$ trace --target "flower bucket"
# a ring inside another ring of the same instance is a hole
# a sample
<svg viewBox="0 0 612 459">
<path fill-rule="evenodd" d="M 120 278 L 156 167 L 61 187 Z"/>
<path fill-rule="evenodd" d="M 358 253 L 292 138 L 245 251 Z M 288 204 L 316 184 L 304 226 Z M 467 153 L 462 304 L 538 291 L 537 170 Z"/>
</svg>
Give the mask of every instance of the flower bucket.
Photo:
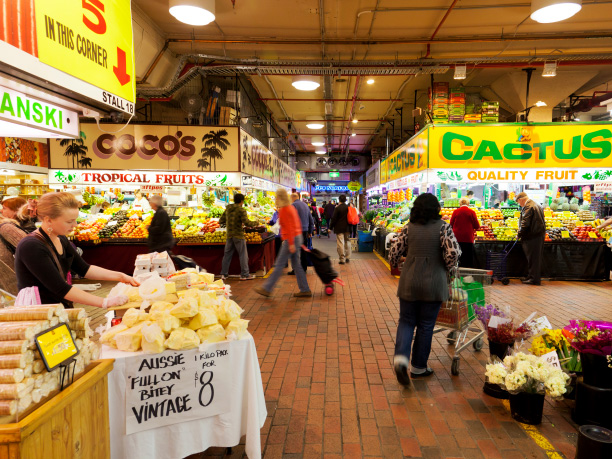
<svg viewBox="0 0 612 459">
<path fill-rule="evenodd" d="M 521 423 L 532 425 L 537 425 L 541 423 L 542 419 L 545 394 L 534 394 L 523 392 L 516 394 L 510 394 L 510 399 L 509 397 L 512 418 Z"/>
<path fill-rule="evenodd" d="M 514 343 L 500 343 L 489 340 L 489 350 L 491 359 L 492 361 L 493 356 L 497 356 L 501 362 L 506 357 L 509 348 L 513 347 Z"/>
<path fill-rule="evenodd" d="M 582 365 L 583 376 L 585 384 L 601 388 L 612 389 L 612 368 L 608 368 L 608 362 L 605 356 L 588 353 L 580 353 L 580 357 Z"/>
</svg>

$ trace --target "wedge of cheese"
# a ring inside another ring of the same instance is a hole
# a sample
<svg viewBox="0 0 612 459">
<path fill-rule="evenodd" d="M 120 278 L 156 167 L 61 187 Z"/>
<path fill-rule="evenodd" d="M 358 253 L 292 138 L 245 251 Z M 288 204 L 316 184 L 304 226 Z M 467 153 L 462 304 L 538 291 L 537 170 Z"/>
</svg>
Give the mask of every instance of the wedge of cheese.
<svg viewBox="0 0 612 459">
<path fill-rule="evenodd" d="M 220 324 L 225 327 L 230 321 L 240 318 L 240 314 L 244 311 L 238 306 L 238 304 L 232 300 L 226 299 L 218 299 L 217 316 Z"/>
<path fill-rule="evenodd" d="M 173 331 L 165 342 L 165 345 L 169 348 L 175 350 L 191 349 L 196 347 L 200 344 L 200 340 L 197 333 L 193 330 L 186 328 L 182 327 Z"/>
<path fill-rule="evenodd" d="M 223 341 L 225 340 L 225 329 L 219 324 L 209 326 L 200 328 L 197 332 L 199 338 L 202 343 L 213 343 Z"/>
<path fill-rule="evenodd" d="M 141 302 L 143 301 L 139 293 L 139 291 L 138 287 L 132 287 L 128 290 L 127 294 L 128 298 L 128 302 Z"/>
<path fill-rule="evenodd" d="M 169 312 L 174 316 L 180 318 L 190 318 L 196 315 L 198 311 L 198 298 L 190 297 L 182 297 L 179 301 Z"/>
<path fill-rule="evenodd" d="M 122 319 L 122 323 L 123 323 L 129 327 L 131 327 L 142 321 L 148 320 L 149 314 L 143 311 L 133 308 L 129 308 L 125 313 Z"/>
<path fill-rule="evenodd" d="M 116 347 L 114 343 L 114 339 L 115 335 L 124 331 L 130 328 L 125 324 L 121 323 L 113 327 L 112 327 L 104 333 L 102 335 L 100 339 L 101 343 Z"/>
<path fill-rule="evenodd" d="M 160 316 L 156 318 L 156 322 L 164 333 L 170 333 L 175 329 L 179 328 L 180 324 L 180 319 L 172 315 L 168 312 L 163 312 Z"/>
<path fill-rule="evenodd" d="M 249 320 L 241 319 L 235 319 L 230 322 L 225 329 L 226 335 L 226 339 L 230 340 L 235 339 L 242 339 L 246 334 Z"/>
<path fill-rule="evenodd" d="M 163 352 L 166 348 L 165 343 L 165 335 L 161 328 L 155 322 L 154 324 L 148 325 L 143 326 L 142 331 L 142 335 L 141 346 L 143 351 L 149 353 L 159 353 Z"/>
<path fill-rule="evenodd" d="M 174 282 L 166 282 L 165 287 L 166 294 L 175 294 L 176 292 L 176 283 Z"/>
<path fill-rule="evenodd" d="M 167 294 L 164 300 L 164 301 L 168 302 L 173 303 L 173 304 L 178 303 L 179 299 L 177 295 L 175 294 Z"/>
<path fill-rule="evenodd" d="M 216 324 L 218 323 L 218 320 L 214 310 L 205 308 L 200 308 L 198 312 L 190 321 L 187 327 L 193 330 L 197 330 L 203 327 Z"/>
<path fill-rule="evenodd" d="M 155 320 L 162 314 L 167 312 L 174 307 L 173 303 L 162 301 L 157 301 L 152 304 L 149 312 L 151 319 Z"/>
<path fill-rule="evenodd" d="M 142 334 L 141 328 L 146 324 L 150 324 L 150 322 L 142 322 L 126 330 L 115 335 L 114 340 L 116 346 L 118 350 L 129 352 L 135 352 L 139 350 L 141 346 Z"/>
</svg>

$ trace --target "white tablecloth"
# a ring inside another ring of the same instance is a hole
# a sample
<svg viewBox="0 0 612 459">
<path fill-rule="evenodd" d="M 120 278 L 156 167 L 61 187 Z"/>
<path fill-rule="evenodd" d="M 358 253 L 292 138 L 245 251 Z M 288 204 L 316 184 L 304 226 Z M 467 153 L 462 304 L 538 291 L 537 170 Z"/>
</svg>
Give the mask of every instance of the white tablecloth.
<svg viewBox="0 0 612 459">
<path fill-rule="evenodd" d="M 127 435 L 125 426 L 126 412 L 126 358 L 139 354 L 118 351 L 104 345 L 102 349 L 102 358 L 115 358 L 114 369 L 109 375 L 109 404 L 111 443 L 111 457 L 115 459 L 156 459 L 179 459 L 205 450 L 210 447 L 232 447 L 238 445 L 242 436 L 246 435 L 246 452 L 249 458 L 256 459 L 261 458 L 260 430 L 264 423 L 267 415 L 263 388 L 256 350 L 253 338 L 249 335 L 246 339 L 231 342 L 232 364 L 232 374 L 236 376 L 231 381 L 231 410 L 227 413 L 211 417 L 166 426 Z"/>
</svg>

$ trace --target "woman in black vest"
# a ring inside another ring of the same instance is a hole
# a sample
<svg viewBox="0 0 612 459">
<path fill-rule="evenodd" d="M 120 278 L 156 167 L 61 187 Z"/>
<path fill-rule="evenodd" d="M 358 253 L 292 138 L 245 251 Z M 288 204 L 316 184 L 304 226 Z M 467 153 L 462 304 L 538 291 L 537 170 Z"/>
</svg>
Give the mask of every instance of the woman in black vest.
<svg viewBox="0 0 612 459">
<path fill-rule="evenodd" d="M 451 226 L 441 219 L 439 202 L 434 195 L 427 193 L 418 196 L 411 211 L 409 223 L 404 226 L 390 252 L 390 264 L 397 267 L 404 259 L 397 294 L 400 299 L 400 316 L 397 333 L 394 361 L 394 367 L 398 381 L 404 385 L 409 384 L 408 370 L 409 364 L 411 368 L 410 377 L 415 378 L 430 376 L 434 371 L 427 366 L 436 319 L 442 303 L 447 300 L 449 295 L 448 272 L 456 266 L 461 252 Z"/>
</svg>

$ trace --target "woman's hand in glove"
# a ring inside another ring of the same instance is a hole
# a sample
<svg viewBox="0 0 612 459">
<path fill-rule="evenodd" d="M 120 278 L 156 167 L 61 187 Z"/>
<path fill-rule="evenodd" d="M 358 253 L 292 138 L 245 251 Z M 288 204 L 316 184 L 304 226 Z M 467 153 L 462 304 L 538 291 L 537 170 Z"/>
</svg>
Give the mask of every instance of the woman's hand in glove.
<svg viewBox="0 0 612 459">
<path fill-rule="evenodd" d="M 136 287 L 140 285 L 134 278 L 124 273 L 118 273 L 120 274 L 119 278 L 119 282 L 128 284 Z"/>
<path fill-rule="evenodd" d="M 107 309 L 111 307 L 120 306 L 128 302 L 128 297 L 125 295 L 117 295 L 119 296 L 108 297 L 104 299 L 102 306 L 102 308 Z"/>
</svg>

